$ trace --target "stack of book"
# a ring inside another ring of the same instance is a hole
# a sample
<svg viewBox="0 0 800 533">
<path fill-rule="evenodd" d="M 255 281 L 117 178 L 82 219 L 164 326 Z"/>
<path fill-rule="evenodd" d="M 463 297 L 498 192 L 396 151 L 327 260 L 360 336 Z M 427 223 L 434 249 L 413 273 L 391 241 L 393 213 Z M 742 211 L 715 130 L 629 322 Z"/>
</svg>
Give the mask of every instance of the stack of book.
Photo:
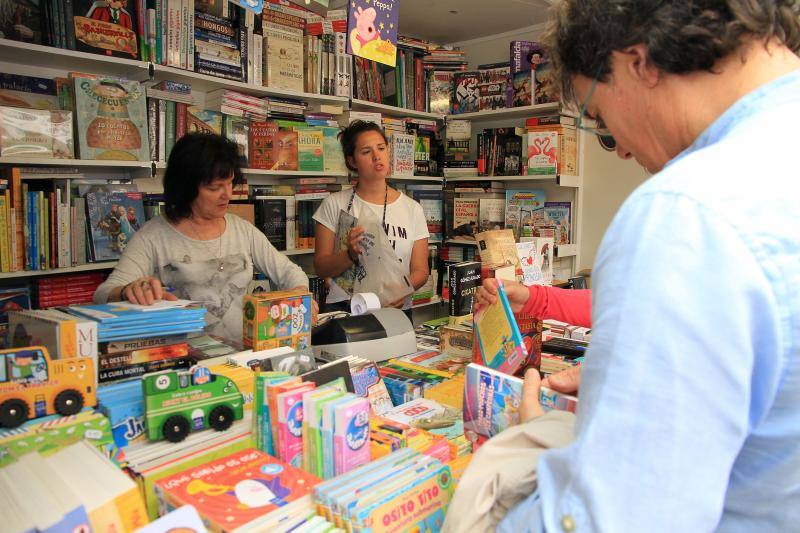
<svg viewBox="0 0 800 533">
<path fill-rule="evenodd" d="M 98 325 L 98 334 L 97 338 L 98 342 L 124 341 L 135 339 L 190 333 L 201 331 L 205 326 L 206 309 L 202 307 L 178 307 L 167 301 L 164 308 L 153 306 L 138 306 L 122 302 L 84 306 L 73 306 L 65 309 L 71 314 L 96 321 Z"/>
<path fill-rule="evenodd" d="M 255 120 L 265 120 L 269 110 L 267 101 L 263 98 L 258 98 L 250 95 L 227 89 L 217 89 L 206 94 L 205 106 L 206 108 L 215 110 L 227 115 L 247 118 Z"/>
<path fill-rule="evenodd" d="M 90 273 L 59 276 L 41 277 L 35 281 L 34 300 L 36 307 L 44 309 L 51 307 L 88 303 L 92 301 L 93 294 L 97 288 L 104 280 L 106 275 L 102 273 Z"/>
</svg>

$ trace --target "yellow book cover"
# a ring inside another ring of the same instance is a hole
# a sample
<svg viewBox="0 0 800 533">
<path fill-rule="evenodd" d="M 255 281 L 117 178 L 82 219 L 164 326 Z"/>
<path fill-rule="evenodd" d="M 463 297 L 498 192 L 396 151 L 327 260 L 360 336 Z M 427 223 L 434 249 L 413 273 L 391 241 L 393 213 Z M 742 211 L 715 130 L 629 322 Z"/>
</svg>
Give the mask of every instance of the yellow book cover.
<svg viewBox="0 0 800 533">
<path fill-rule="evenodd" d="M 130 532 L 135 531 L 149 523 L 149 519 L 145 507 L 143 499 L 138 487 L 134 486 L 114 499 L 113 503 L 122 521 L 123 531 Z"/>
<path fill-rule="evenodd" d="M 10 272 L 10 263 L 9 230 L 10 225 L 9 222 L 8 207 L 9 195 L 9 191 L 6 189 L 0 197 L 0 271 L 5 272 Z"/>
</svg>

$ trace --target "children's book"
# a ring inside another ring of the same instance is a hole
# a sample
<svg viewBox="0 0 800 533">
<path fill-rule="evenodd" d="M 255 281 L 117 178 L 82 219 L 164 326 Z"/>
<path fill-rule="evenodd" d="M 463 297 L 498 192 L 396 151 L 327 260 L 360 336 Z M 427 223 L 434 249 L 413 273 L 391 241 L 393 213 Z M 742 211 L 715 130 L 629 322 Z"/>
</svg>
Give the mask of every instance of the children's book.
<svg viewBox="0 0 800 533">
<path fill-rule="evenodd" d="M 516 245 L 523 274 L 523 282 L 526 286 L 535 285 L 548 285 L 552 283 L 553 275 L 553 268 L 554 246 L 552 238 L 536 237 L 530 241 L 518 243 Z"/>
<path fill-rule="evenodd" d="M 482 444 L 486 440 L 519 422 L 519 410 L 522 399 L 522 379 L 473 363 L 466 368 L 465 381 L 463 415 L 465 436 L 476 446 Z"/>
<path fill-rule="evenodd" d="M 502 283 L 499 282 L 497 290 L 497 303 L 482 308 L 474 315 L 474 326 L 475 336 L 479 349 L 477 363 L 490 368 L 512 375 L 525 362 L 527 355 L 524 343 Z"/>
<path fill-rule="evenodd" d="M 74 84 L 77 142 L 81 159 L 149 161 L 150 157 L 145 93 L 139 82 L 112 78 L 97 78 L 75 77 Z"/>
<path fill-rule="evenodd" d="M 184 505 L 172 511 L 158 519 L 152 522 L 143 528 L 139 529 L 137 533 L 159 533 L 182 532 L 186 533 L 193 532 L 204 532 L 206 529 L 195 507 L 191 505 Z"/>
<path fill-rule="evenodd" d="M 304 383 L 303 386 L 299 386 L 291 390 L 277 395 L 277 419 L 279 444 L 277 448 L 279 452 L 279 457 L 285 462 L 299 468 L 302 467 L 303 449 L 302 429 L 304 414 L 304 408 L 302 399 L 305 392 L 315 389 L 315 383 Z"/>
<path fill-rule="evenodd" d="M 554 239 L 556 244 L 571 244 L 571 212 L 572 202 L 545 202 L 544 207 L 544 220 L 545 224 L 555 227 L 555 234 Z"/>
<path fill-rule="evenodd" d="M 370 405 L 368 399 L 361 397 L 351 396 L 348 402 L 335 405 L 333 415 L 334 419 L 333 442 L 334 467 L 335 475 L 339 475 L 352 470 L 370 461 Z"/>
<path fill-rule="evenodd" d="M 533 189 L 531 190 L 516 190 L 510 189 L 506 191 L 506 213 L 505 217 L 506 221 L 505 227 L 514 231 L 514 234 L 517 239 L 522 236 L 533 236 L 532 232 L 536 222 L 544 219 L 544 212 L 543 210 L 546 199 L 546 194 L 544 190 Z"/>
<path fill-rule="evenodd" d="M 167 510 L 188 504 L 194 506 L 213 531 L 231 531 L 263 517 L 310 493 L 320 480 L 316 477 L 262 452 L 251 448 L 196 467 L 190 468 L 160 480 L 155 484 L 161 508 Z"/>
<path fill-rule="evenodd" d="M 91 192 L 86 195 L 87 208 L 91 231 L 90 238 L 92 253 L 94 261 L 118 260 L 134 233 L 143 225 L 145 220 L 142 193 L 136 192 L 116 192 L 112 193 L 98 192 Z"/>
<path fill-rule="evenodd" d="M 60 109 L 55 83 L 53 79 L 4 73 L 0 73 L 0 106 L 7 106 L 21 108 L 47 110 L 56 110 Z"/>
<path fill-rule="evenodd" d="M 143 6 L 142 2 L 120 1 L 111 1 L 75 0 L 73 20 L 77 51 L 90 52 L 131 59 L 141 59 L 137 42 L 138 22 L 144 19 L 139 17 L 137 6 Z"/>
</svg>

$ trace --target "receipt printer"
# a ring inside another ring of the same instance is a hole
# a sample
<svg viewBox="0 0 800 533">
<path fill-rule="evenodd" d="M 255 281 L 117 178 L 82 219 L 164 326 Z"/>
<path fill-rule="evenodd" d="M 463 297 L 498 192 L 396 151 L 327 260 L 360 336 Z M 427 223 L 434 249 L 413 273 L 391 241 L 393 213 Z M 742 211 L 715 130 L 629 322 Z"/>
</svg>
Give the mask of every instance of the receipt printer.
<svg viewBox="0 0 800 533">
<path fill-rule="evenodd" d="M 378 362 L 417 352 L 416 337 L 410 320 L 403 311 L 393 308 L 383 308 L 363 315 L 341 317 L 332 319 L 313 329 L 311 341 L 314 355 L 323 357 L 322 352 L 339 357 L 350 355 L 358 356 Z"/>
</svg>

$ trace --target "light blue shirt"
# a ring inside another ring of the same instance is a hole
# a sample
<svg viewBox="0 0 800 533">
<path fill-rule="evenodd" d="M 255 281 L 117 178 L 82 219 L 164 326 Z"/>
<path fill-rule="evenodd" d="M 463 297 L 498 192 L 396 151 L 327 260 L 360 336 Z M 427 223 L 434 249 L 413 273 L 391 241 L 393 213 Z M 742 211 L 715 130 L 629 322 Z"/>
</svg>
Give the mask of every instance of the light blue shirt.
<svg viewBox="0 0 800 533">
<path fill-rule="evenodd" d="M 662 171 L 638 188 L 623 205 L 604 237 L 594 269 L 593 338 L 582 373 L 576 441 L 569 447 L 544 453 L 538 464 L 538 491 L 509 512 L 498 531 L 561 531 L 573 524 L 575 532 L 598 531 L 625 532 L 800 531 L 800 141 L 800 74 L 799 70 L 758 89 L 738 101 Z"/>
</svg>

